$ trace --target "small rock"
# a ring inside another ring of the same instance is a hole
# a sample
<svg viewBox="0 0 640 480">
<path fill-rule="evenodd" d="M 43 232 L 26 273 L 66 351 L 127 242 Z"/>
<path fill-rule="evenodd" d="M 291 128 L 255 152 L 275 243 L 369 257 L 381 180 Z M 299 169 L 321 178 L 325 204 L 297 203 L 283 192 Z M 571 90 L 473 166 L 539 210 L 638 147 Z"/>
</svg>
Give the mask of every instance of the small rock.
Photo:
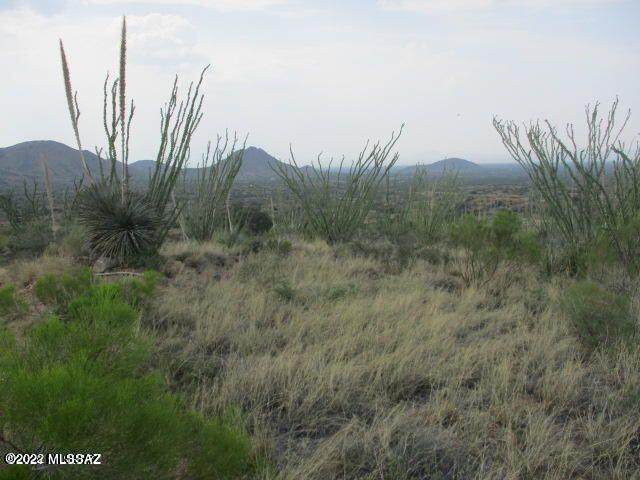
<svg viewBox="0 0 640 480">
<path fill-rule="evenodd" d="M 102 256 L 101 255 L 94 263 L 92 268 L 94 273 L 103 273 L 115 267 L 117 263 L 114 259 Z"/>
</svg>

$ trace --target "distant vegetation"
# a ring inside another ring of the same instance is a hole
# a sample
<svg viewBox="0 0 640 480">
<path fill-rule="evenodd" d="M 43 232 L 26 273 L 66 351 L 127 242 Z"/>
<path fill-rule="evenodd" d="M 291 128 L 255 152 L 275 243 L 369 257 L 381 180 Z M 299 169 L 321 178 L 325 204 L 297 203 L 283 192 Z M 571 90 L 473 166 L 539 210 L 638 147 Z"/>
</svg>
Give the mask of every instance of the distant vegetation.
<svg viewBox="0 0 640 480">
<path fill-rule="evenodd" d="M 93 155 L 82 149 L 78 105 L 62 43 L 61 50 L 68 107 L 78 148 L 76 168 L 86 172 L 73 186 L 30 181 L 0 197 L 0 452 L 97 452 L 103 455 L 102 467 L 0 466 L 0 478 L 158 478 L 361 479 L 636 478 L 640 467 L 640 154 L 622 145 L 625 121 L 616 127 L 617 100 L 604 120 L 596 107 L 587 109 L 587 142 L 582 146 L 570 126 L 564 138 L 552 124 L 525 126 L 494 119 L 494 125 L 505 146 L 530 181 L 486 183 L 485 169 L 461 160 L 400 172 L 396 150 L 403 129 L 384 142 L 366 146 L 356 160 L 302 165 L 293 157 L 285 164 L 227 134 L 210 145 L 197 169 L 186 169 L 190 143 L 202 116 L 201 76 L 181 101 L 176 81 L 161 116 L 158 157 L 136 168 L 129 164 L 129 129 L 135 106 L 126 96 L 126 24 L 123 20 L 118 78 L 104 83 L 106 148 Z M 238 180 L 249 163 L 262 173 Z M 468 171 L 448 171 L 453 163 Z"/>
</svg>

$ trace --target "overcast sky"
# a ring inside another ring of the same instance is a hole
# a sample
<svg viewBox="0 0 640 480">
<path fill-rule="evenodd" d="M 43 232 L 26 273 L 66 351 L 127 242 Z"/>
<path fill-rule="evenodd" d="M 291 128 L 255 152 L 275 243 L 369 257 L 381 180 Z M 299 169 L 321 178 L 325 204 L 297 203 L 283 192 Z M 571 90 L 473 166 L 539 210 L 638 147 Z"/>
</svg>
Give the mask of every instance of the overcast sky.
<svg viewBox="0 0 640 480">
<path fill-rule="evenodd" d="M 286 160 L 290 142 L 299 162 L 306 163 L 322 150 L 326 156 L 353 155 L 369 139 L 386 138 L 404 122 L 406 130 L 398 146 L 402 163 L 429 162 L 451 155 L 481 162 L 508 160 L 491 124 L 492 115 L 522 121 L 545 117 L 557 124 L 584 122 L 584 105 L 599 100 L 607 107 L 618 94 L 622 106 L 633 111 L 627 139 L 640 139 L 640 29 L 640 0 L 140 0 L 0 0 L 0 147 L 34 139 L 51 139 L 74 145 L 64 97 L 57 40 L 62 37 L 69 58 L 73 87 L 79 91 L 81 137 L 86 148 L 105 145 L 101 125 L 102 85 L 106 71 L 116 72 L 120 15 L 127 13 L 129 29 L 128 93 L 136 100 L 137 110 L 132 129 L 131 160 L 154 158 L 158 142 L 159 110 L 167 98 L 175 72 L 186 86 L 207 63 L 213 65 L 205 80 L 205 116 L 192 145 L 192 164 L 197 161 L 207 140 L 226 129 L 249 135 L 249 143 Z"/>
</svg>

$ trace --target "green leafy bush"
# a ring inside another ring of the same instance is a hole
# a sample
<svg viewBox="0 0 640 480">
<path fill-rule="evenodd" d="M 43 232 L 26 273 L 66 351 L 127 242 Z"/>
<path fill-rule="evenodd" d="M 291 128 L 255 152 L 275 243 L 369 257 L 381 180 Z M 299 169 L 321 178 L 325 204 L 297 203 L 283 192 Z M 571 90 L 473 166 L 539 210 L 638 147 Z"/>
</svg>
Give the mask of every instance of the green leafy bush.
<svg viewBox="0 0 640 480">
<path fill-rule="evenodd" d="M 566 290 L 561 301 L 561 309 L 575 328 L 578 335 L 587 348 L 591 349 L 614 343 L 619 340 L 630 341 L 636 336 L 636 322 L 629 298 L 608 291 L 601 286 L 591 281 L 582 281 L 573 285 Z"/>
<path fill-rule="evenodd" d="M 260 235 L 269 232 L 273 226 L 273 221 L 269 214 L 254 206 L 235 206 L 232 215 L 234 219 L 233 222 L 236 228 L 242 230 L 251 235 Z"/>
<path fill-rule="evenodd" d="M 50 220 L 44 217 L 37 217 L 20 224 L 19 228 L 13 231 L 8 243 L 9 248 L 13 251 L 30 256 L 36 256 L 42 253 L 53 240 L 53 235 Z"/>
<path fill-rule="evenodd" d="M 479 219 L 471 215 L 465 216 L 462 221 L 452 227 L 450 235 L 451 242 L 465 251 L 462 266 L 462 277 L 467 285 L 485 283 L 492 278 L 501 262 L 509 262 L 513 264 L 520 262 L 534 262 L 539 260 L 541 253 L 540 246 L 534 234 L 523 230 L 522 221 L 516 213 L 508 211 L 500 211 L 493 216 L 491 220 Z"/>
<path fill-rule="evenodd" d="M 161 375 L 149 369 L 149 357 L 153 350 L 153 340 L 139 333 L 137 304 L 151 293 L 157 280 L 157 274 L 149 274 L 142 279 L 116 283 L 83 285 L 84 291 L 68 303 L 65 321 L 54 316 L 38 324 L 17 341 L 6 329 L 0 333 L 0 430 L 9 442 L 24 451 L 62 452 L 94 452 L 103 454 L 101 466 L 67 466 L 63 472 L 50 471 L 53 478 L 172 478 L 177 475 L 186 478 L 228 478 L 246 473 L 248 467 L 249 443 L 235 414 L 216 419 L 208 419 L 186 408 L 178 397 L 168 391 Z M 50 299 L 57 302 L 64 287 L 47 289 Z M 35 478 L 35 472 L 11 471 L 18 478 Z M 131 296 L 132 285 L 137 292 Z"/>
<path fill-rule="evenodd" d="M 457 175 L 447 173 L 429 178 L 424 171 L 417 169 L 413 174 L 412 181 L 407 191 L 403 193 L 391 205 L 387 199 L 387 204 L 377 216 L 376 229 L 389 238 L 392 242 L 396 243 L 408 234 L 414 234 L 423 244 L 431 244 L 446 237 L 449 226 L 459 217 L 458 210 L 462 204 L 463 198 L 460 189 Z"/>
<path fill-rule="evenodd" d="M 187 187 L 194 195 L 186 201 L 185 207 L 182 212 L 181 224 L 187 237 L 200 241 L 210 240 L 217 229 L 228 227 L 227 208 L 231 190 L 235 179 L 241 168 L 244 152 L 244 143 L 240 150 L 236 150 L 238 141 L 236 136 L 230 141 L 228 133 L 223 137 L 219 136 L 213 150 L 210 149 L 213 143 L 209 142 L 205 153 L 196 173 L 195 181 Z M 226 148 L 230 146 L 230 153 Z"/>
<path fill-rule="evenodd" d="M 353 284 L 347 284 L 345 285 L 337 285 L 328 287 L 324 293 L 324 297 L 330 302 L 334 302 L 353 294 L 357 293 L 357 287 Z"/>
<path fill-rule="evenodd" d="M 17 298 L 16 294 L 15 285 L 6 285 L 0 288 L 0 316 L 8 316 L 12 314 L 17 313 L 24 308 L 24 304 Z"/>
<path fill-rule="evenodd" d="M 15 232 L 20 230 L 27 224 L 46 215 L 46 211 L 45 192 L 39 191 L 37 182 L 34 182 L 30 189 L 27 185 L 27 181 L 23 180 L 23 192 L 19 197 L 14 196 L 14 192 L 0 194 L 0 210 L 6 218 L 11 229 Z"/>
</svg>

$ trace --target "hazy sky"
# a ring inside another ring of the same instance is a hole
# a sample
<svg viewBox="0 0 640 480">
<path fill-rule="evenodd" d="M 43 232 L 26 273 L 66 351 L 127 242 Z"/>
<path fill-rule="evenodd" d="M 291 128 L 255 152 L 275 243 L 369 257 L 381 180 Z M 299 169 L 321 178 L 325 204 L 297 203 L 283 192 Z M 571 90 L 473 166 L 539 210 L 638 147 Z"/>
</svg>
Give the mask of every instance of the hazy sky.
<svg viewBox="0 0 640 480">
<path fill-rule="evenodd" d="M 136 100 L 137 110 L 132 129 L 131 160 L 154 157 L 158 142 L 159 110 L 167 98 L 175 72 L 186 86 L 205 64 L 213 64 L 205 83 L 205 117 L 192 144 L 192 164 L 198 159 L 207 140 L 226 129 L 249 135 L 249 144 L 259 146 L 278 157 L 287 159 L 290 142 L 299 161 L 306 164 L 322 150 L 327 156 L 352 155 L 369 139 L 385 138 L 404 122 L 406 130 L 399 144 L 402 163 L 433 161 L 449 155 L 482 162 L 508 159 L 491 124 L 492 115 L 522 121 L 545 117 L 558 124 L 583 121 L 585 104 L 599 100 L 607 107 L 618 94 L 622 106 L 635 112 L 627 131 L 629 139 L 640 139 L 640 30 L 640 0 L 186 0 L 62 0 L 0 1 L 0 147 L 35 139 L 51 139 L 74 145 L 64 97 L 57 40 L 62 37 L 70 62 L 73 87 L 79 91 L 81 137 L 86 148 L 105 144 L 101 125 L 102 85 L 106 71 L 116 72 L 120 15 L 127 13 L 129 29 L 128 93 Z"/>
</svg>

